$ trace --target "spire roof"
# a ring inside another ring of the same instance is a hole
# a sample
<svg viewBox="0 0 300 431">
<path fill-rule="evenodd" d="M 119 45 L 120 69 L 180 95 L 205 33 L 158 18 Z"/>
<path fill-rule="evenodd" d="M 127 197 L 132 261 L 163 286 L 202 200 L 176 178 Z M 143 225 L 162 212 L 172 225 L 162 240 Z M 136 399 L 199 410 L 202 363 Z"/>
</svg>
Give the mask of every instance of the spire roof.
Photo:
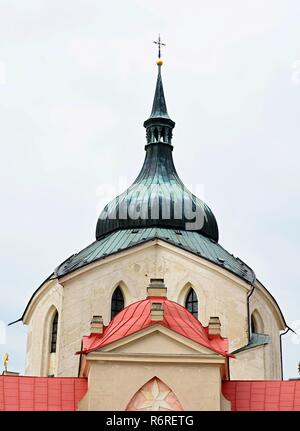
<svg viewBox="0 0 300 431">
<path fill-rule="evenodd" d="M 166 103 L 164 93 L 162 80 L 161 73 L 161 65 L 158 65 L 158 73 L 156 87 L 153 103 L 152 110 L 149 119 L 152 118 L 161 118 L 170 119 L 169 115 L 168 115 Z"/>
<path fill-rule="evenodd" d="M 172 157 L 172 139 L 175 122 L 168 116 L 161 75 L 161 67 L 163 62 L 159 55 L 157 62 L 158 74 L 151 116 L 144 122 L 147 143 L 145 147 L 146 155 L 142 169 L 133 184 L 125 191 L 110 202 L 103 210 L 98 219 L 96 230 L 96 239 L 99 240 L 109 233 L 122 229 L 152 228 L 156 227 L 198 232 L 218 242 L 218 228 L 216 220 L 212 212 L 207 205 L 190 192 L 185 186 L 177 174 Z M 158 46 L 162 45 L 159 38 Z"/>
<path fill-rule="evenodd" d="M 163 139 L 166 144 L 171 144 L 172 130 L 175 126 L 175 122 L 171 120 L 168 114 L 164 92 L 161 73 L 161 68 L 163 64 L 163 61 L 161 57 L 161 47 L 166 45 L 161 41 L 160 34 L 158 40 L 153 42 L 158 45 L 158 58 L 156 62 L 158 68 L 158 72 L 154 97 L 151 114 L 148 119 L 144 122 L 144 126 L 148 131 L 148 139 L 149 137 L 152 144 L 153 140 L 153 134 L 150 129 L 152 128 L 153 133 L 153 126 L 159 126 L 162 132 L 159 137 L 158 141 L 159 140 Z M 149 136 L 152 134 L 152 137 Z M 157 137 L 154 138 L 157 140 Z"/>
</svg>

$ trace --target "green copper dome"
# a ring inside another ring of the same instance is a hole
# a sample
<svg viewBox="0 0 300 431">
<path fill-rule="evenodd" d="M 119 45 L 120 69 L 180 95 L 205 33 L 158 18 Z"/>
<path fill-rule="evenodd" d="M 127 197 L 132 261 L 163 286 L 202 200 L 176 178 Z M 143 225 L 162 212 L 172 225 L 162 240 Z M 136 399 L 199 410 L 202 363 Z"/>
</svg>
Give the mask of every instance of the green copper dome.
<svg viewBox="0 0 300 431">
<path fill-rule="evenodd" d="M 159 64 L 157 82 L 151 115 L 144 123 L 147 139 L 145 160 L 139 175 L 131 186 L 123 193 L 111 201 L 104 209 L 98 219 L 96 230 L 96 240 L 111 232 L 122 229 L 133 229 L 153 227 L 158 227 L 198 232 L 218 242 L 218 228 L 216 220 L 210 208 L 187 189 L 178 176 L 173 161 L 172 153 L 173 147 L 171 143 L 172 139 L 172 131 L 175 125 L 168 115 L 161 76 L 161 67 Z"/>
</svg>

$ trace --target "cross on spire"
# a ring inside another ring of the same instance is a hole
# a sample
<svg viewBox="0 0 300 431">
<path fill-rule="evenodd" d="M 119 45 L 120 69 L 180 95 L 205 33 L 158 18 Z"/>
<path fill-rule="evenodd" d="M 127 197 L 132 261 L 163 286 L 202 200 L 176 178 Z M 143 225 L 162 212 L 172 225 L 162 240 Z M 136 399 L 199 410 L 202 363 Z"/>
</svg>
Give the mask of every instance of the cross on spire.
<svg viewBox="0 0 300 431">
<path fill-rule="evenodd" d="M 158 45 L 158 58 L 161 58 L 161 46 L 166 46 L 166 44 L 162 42 L 161 41 L 160 35 L 159 33 L 158 40 L 153 42 L 154 43 Z"/>
</svg>

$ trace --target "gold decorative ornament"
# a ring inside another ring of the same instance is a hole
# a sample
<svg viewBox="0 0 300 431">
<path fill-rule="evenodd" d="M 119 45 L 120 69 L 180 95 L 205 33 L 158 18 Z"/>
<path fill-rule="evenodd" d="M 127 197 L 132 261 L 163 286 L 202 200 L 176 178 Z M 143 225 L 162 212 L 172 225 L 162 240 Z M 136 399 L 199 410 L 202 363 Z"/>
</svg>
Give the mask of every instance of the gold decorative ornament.
<svg viewBox="0 0 300 431">
<path fill-rule="evenodd" d="M 9 359 L 9 357 L 8 353 L 5 353 L 4 356 L 3 364 L 4 364 L 5 371 L 7 371 Z"/>
</svg>

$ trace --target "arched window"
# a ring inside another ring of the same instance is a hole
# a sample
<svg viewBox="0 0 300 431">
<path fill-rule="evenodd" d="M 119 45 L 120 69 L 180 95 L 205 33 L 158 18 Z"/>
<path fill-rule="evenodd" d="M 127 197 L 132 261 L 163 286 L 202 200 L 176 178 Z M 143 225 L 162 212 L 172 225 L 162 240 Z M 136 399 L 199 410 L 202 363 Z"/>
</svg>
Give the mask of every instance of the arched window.
<svg viewBox="0 0 300 431">
<path fill-rule="evenodd" d="M 251 333 L 254 334 L 254 333 L 263 334 L 264 332 L 264 328 L 263 321 L 261 317 L 261 316 L 257 310 L 255 310 L 251 315 Z"/>
<path fill-rule="evenodd" d="M 198 317 L 198 301 L 197 296 L 194 290 L 194 289 L 191 288 L 186 298 L 185 306 L 197 319 Z"/>
<path fill-rule="evenodd" d="M 253 313 L 251 316 L 251 333 L 255 333 L 257 332 L 256 329 L 256 324 L 255 320 L 253 316 Z"/>
<path fill-rule="evenodd" d="M 57 340 L 58 322 L 58 313 L 57 310 L 53 318 L 51 327 L 50 352 L 51 353 L 55 353 L 56 351 Z"/>
<path fill-rule="evenodd" d="M 124 298 L 121 290 L 120 287 L 117 287 L 114 292 L 112 297 L 111 306 L 111 319 L 117 314 L 124 308 Z"/>
</svg>

